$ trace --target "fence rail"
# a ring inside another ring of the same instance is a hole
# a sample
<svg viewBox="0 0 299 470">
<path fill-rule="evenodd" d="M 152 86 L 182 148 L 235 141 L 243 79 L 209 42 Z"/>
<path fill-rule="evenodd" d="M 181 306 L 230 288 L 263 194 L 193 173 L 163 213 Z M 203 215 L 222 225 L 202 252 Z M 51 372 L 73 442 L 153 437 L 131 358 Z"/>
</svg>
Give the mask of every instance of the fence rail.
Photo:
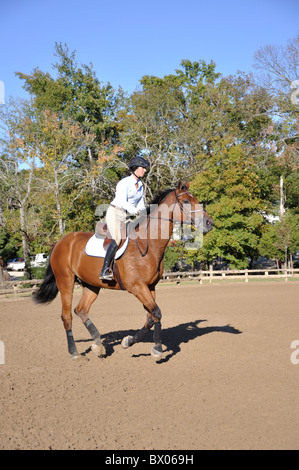
<svg viewBox="0 0 299 470">
<path fill-rule="evenodd" d="M 299 278 L 299 269 L 278 269 L 272 268 L 270 269 L 259 269 L 251 270 L 247 269 L 243 270 L 219 270 L 197 271 L 175 272 L 164 272 L 160 282 L 175 282 L 178 284 L 182 282 L 192 281 L 196 281 L 201 284 L 205 281 L 211 283 L 216 280 L 218 281 L 227 280 L 238 280 L 243 282 L 247 282 L 251 279 L 283 279 L 287 282 L 291 278 Z M 19 280 L 17 281 L 3 281 L 0 285 L 0 297 L 1 297 L 13 294 L 28 293 L 32 293 L 43 280 Z"/>
<path fill-rule="evenodd" d="M 247 282 L 251 279 L 278 279 L 282 278 L 287 282 L 289 278 L 299 278 L 299 269 L 269 268 L 267 269 L 255 269 L 251 270 L 247 269 L 243 270 L 211 270 L 205 271 L 167 272 L 163 273 L 163 276 L 160 282 L 175 282 L 180 283 L 189 280 L 195 280 L 202 284 L 206 280 L 211 283 L 216 280 L 237 280 Z"/>
<path fill-rule="evenodd" d="M 14 294 L 23 293 L 32 293 L 42 281 L 43 280 L 21 280 L 17 281 L 13 280 L 14 281 L 3 281 L 0 285 L 0 297 L 3 296 Z"/>
</svg>

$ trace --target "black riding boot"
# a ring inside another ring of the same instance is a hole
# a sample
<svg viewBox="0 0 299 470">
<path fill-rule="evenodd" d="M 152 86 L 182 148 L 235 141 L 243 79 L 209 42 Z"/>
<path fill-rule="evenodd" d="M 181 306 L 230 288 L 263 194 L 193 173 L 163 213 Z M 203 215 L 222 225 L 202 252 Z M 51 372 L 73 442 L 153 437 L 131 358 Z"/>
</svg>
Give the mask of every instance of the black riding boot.
<svg viewBox="0 0 299 470">
<path fill-rule="evenodd" d="M 100 279 L 107 280 L 113 280 L 113 273 L 110 267 L 118 248 L 118 245 L 115 240 L 112 240 L 109 245 L 106 253 L 103 266 L 100 275 Z"/>
</svg>

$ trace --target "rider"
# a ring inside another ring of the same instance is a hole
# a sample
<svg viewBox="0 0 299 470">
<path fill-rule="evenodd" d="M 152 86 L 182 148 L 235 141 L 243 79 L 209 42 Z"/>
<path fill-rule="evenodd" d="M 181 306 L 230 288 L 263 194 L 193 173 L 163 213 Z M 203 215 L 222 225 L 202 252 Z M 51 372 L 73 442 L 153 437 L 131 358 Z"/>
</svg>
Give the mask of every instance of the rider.
<svg viewBox="0 0 299 470">
<path fill-rule="evenodd" d="M 121 227 L 126 218 L 127 213 L 135 215 L 139 215 L 140 211 L 145 210 L 144 195 L 144 188 L 140 179 L 144 176 L 149 163 L 142 157 L 138 156 L 131 159 L 129 166 L 131 173 L 131 175 L 124 178 L 117 183 L 115 197 L 107 210 L 106 219 L 107 226 L 112 238 L 112 240 L 108 247 L 100 275 L 100 279 L 107 280 L 113 280 L 113 274 L 110 267 L 115 255 L 121 241 Z"/>
</svg>

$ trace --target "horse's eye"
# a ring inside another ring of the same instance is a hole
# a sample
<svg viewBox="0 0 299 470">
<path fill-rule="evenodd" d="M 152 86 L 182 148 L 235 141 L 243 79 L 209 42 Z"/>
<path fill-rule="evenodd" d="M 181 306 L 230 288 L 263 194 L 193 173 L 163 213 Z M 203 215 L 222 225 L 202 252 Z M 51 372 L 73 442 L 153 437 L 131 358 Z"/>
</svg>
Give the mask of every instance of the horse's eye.
<svg viewBox="0 0 299 470">
<path fill-rule="evenodd" d="M 183 203 L 186 204 L 190 204 L 189 200 L 184 200 Z"/>
</svg>

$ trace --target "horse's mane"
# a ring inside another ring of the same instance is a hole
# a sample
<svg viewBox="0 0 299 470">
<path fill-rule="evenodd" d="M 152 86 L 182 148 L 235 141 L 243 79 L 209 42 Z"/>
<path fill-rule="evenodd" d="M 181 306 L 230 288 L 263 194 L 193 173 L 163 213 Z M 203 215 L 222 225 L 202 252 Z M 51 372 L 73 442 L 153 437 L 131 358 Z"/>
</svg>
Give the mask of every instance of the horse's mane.
<svg viewBox="0 0 299 470">
<path fill-rule="evenodd" d="M 150 213 L 155 205 L 159 205 L 174 189 L 172 188 L 168 188 L 166 189 L 161 191 L 153 197 L 153 198 L 148 204 L 146 208 L 146 213 L 136 218 L 134 223 L 136 228 L 140 227 L 139 226 Z"/>
<path fill-rule="evenodd" d="M 168 194 L 174 190 L 172 188 L 168 188 L 166 189 L 161 191 L 156 195 L 154 197 L 149 203 L 149 206 L 154 205 L 158 205 L 165 199 Z"/>
</svg>

